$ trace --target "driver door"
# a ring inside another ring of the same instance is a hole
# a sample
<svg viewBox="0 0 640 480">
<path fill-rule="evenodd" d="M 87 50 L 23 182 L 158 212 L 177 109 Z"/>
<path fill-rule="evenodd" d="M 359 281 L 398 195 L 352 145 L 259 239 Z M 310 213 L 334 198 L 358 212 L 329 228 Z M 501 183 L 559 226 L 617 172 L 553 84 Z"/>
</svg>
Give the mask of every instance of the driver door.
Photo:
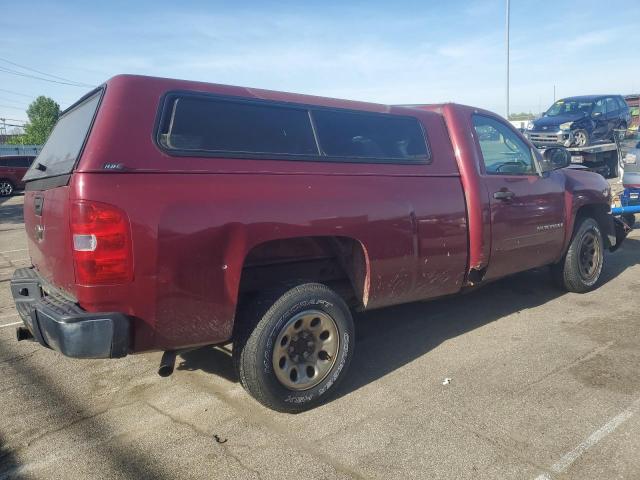
<svg viewBox="0 0 640 480">
<path fill-rule="evenodd" d="M 480 166 L 481 176 L 489 198 L 491 217 L 491 254 L 486 279 L 493 279 L 528 269 L 546 265 L 556 260 L 561 251 L 564 238 L 564 191 L 565 177 L 561 171 L 553 171 L 541 177 L 537 172 L 535 152 L 510 125 L 493 116 L 474 114 L 473 119 L 476 142 L 483 161 Z"/>
</svg>

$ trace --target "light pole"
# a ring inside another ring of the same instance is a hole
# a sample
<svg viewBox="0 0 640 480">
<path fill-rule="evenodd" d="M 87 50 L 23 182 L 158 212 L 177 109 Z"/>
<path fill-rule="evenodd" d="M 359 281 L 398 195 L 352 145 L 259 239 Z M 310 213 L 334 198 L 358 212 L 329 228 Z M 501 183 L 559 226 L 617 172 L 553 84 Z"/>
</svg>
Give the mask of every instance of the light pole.
<svg viewBox="0 0 640 480">
<path fill-rule="evenodd" d="M 510 0 L 506 0 L 506 117 L 509 121 L 509 82 L 510 78 L 509 65 L 509 36 L 510 38 L 509 32 L 510 10 Z"/>
</svg>

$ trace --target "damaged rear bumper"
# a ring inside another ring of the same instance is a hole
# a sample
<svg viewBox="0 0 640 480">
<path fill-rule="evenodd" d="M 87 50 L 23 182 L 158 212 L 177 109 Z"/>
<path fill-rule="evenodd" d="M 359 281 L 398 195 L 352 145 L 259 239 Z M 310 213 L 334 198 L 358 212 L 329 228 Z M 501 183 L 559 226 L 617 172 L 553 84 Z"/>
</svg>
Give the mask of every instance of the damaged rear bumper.
<svg viewBox="0 0 640 480">
<path fill-rule="evenodd" d="M 15 271 L 11 283 L 11 291 L 17 309 L 25 326 L 40 344 L 70 357 L 81 358 L 117 358 L 126 356 L 129 350 L 130 320 L 125 314 L 117 312 L 97 313 L 86 312 L 77 304 L 48 288 L 43 288 L 44 282 L 33 268 L 23 268 Z"/>
</svg>

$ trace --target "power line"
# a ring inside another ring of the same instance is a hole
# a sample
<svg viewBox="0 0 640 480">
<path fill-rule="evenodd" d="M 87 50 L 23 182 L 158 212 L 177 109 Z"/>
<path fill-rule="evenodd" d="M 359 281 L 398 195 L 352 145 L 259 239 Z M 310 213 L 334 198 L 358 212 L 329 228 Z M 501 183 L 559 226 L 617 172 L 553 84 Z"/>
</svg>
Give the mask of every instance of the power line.
<svg viewBox="0 0 640 480">
<path fill-rule="evenodd" d="M 95 85 L 90 85 L 85 83 L 79 82 L 62 77 L 54 75 L 38 70 L 22 65 L 16 63 L 6 59 L 0 57 L 0 61 L 13 65 L 26 70 L 30 71 L 56 79 L 77 84 L 79 86 L 89 87 L 93 88 Z"/>
<path fill-rule="evenodd" d="M 5 89 L 0 89 L 0 91 L 7 93 L 13 94 L 15 95 L 24 97 L 29 98 L 36 98 L 32 95 L 29 95 L 14 91 Z"/>
<path fill-rule="evenodd" d="M 89 85 L 59 81 L 37 76 L 28 74 L 14 70 L 4 67 L 0 67 L 0 72 L 2 72 L 11 74 L 23 77 L 36 79 L 53 83 L 57 84 L 73 86 L 82 88 L 93 87 Z"/>
<path fill-rule="evenodd" d="M 22 119 L 18 119 L 12 118 L 2 117 L 3 120 L 7 120 L 14 121 L 18 122 L 27 123 L 27 121 Z"/>
<path fill-rule="evenodd" d="M 1 105 L 0 104 L 0 108 L 6 108 L 18 110 L 22 111 L 26 111 L 26 108 L 22 107 L 21 108 L 13 106 Z"/>
<path fill-rule="evenodd" d="M 19 105 L 26 105 L 20 101 L 3 97 L 0 97 L 0 101 L 13 103 Z"/>
</svg>

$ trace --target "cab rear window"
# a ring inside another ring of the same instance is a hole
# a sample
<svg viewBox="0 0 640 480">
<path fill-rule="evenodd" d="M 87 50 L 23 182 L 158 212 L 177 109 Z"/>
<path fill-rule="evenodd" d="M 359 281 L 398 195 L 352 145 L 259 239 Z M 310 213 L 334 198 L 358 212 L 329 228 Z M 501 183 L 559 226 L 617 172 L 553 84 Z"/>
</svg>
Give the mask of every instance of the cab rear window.
<svg viewBox="0 0 640 480">
<path fill-rule="evenodd" d="M 343 162 L 404 163 L 428 163 L 428 148 L 422 126 L 414 117 L 266 101 L 262 100 L 229 98 L 195 94 L 170 94 L 166 99 L 159 123 L 157 142 L 161 148 L 177 156 L 199 156 L 278 159 Z"/>
<path fill-rule="evenodd" d="M 102 91 L 98 91 L 66 112 L 61 116 L 38 156 L 25 175 L 24 181 L 27 181 L 68 174 L 72 172 L 81 151 L 95 115 L 101 96 Z"/>
</svg>

